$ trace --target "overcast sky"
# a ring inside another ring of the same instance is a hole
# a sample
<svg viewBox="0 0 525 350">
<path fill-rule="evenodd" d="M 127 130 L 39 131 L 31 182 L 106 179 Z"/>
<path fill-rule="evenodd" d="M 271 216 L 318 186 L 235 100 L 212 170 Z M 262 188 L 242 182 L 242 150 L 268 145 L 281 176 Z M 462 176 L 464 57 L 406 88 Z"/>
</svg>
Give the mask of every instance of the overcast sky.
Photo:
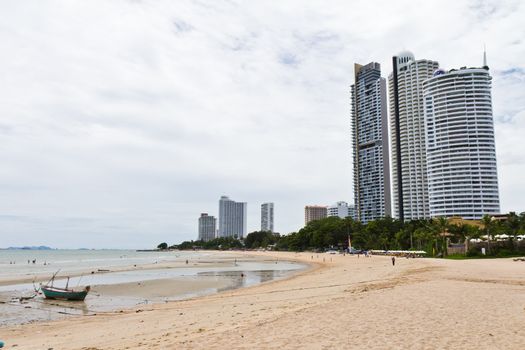
<svg viewBox="0 0 525 350">
<path fill-rule="evenodd" d="M 323 1 L 182 1 L 85 1 L 5 0 L 0 2 L 0 247 L 41 244 L 61 248 L 89 247 L 148 248 L 165 241 L 171 244 L 197 237 L 197 219 L 202 211 L 217 216 L 219 196 L 228 195 L 235 200 L 248 202 L 248 232 L 260 229 L 260 204 L 269 200 L 275 203 L 275 230 L 285 234 L 303 227 L 305 204 L 330 204 L 342 200 L 353 202 L 350 137 L 350 93 L 354 63 L 380 62 L 385 77 L 391 72 L 391 56 L 403 50 L 411 50 L 417 59 L 435 59 L 446 69 L 481 65 L 484 43 L 493 80 L 493 102 L 502 211 L 525 211 L 525 24 L 525 2 L 520 0 L 474 1 Z"/>
</svg>

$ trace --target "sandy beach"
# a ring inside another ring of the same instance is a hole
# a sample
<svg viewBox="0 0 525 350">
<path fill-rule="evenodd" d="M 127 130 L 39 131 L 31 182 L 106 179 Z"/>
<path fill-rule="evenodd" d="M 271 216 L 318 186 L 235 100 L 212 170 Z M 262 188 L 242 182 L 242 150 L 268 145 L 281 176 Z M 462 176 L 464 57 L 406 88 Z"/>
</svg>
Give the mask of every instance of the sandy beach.
<svg viewBox="0 0 525 350">
<path fill-rule="evenodd" d="M 85 350 L 120 349 L 348 349 L 356 348 L 397 349 L 522 349 L 525 342 L 525 263 L 506 259 L 456 261 L 450 260 L 398 258 L 394 267 L 389 257 L 364 257 L 308 253 L 249 252 L 245 254 L 285 260 L 295 260 L 312 264 L 312 268 L 287 279 L 268 282 L 254 286 L 188 300 L 141 306 L 133 309 L 55 321 L 0 328 L 0 337 L 6 344 L 6 349 L 81 349 Z"/>
</svg>

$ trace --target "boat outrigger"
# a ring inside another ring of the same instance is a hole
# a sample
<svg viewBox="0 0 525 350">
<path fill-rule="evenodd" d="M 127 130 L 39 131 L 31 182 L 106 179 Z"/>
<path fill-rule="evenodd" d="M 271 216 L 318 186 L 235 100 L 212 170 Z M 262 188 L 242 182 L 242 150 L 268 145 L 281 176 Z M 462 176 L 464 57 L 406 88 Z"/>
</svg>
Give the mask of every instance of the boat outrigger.
<svg viewBox="0 0 525 350">
<path fill-rule="evenodd" d="M 86 286 L 83 290 L 76 290 L 68 288 L 69 280 L 68 276 L 65 288 L 55 287 L 53 284 L 57 271 L 46 285 L 41 285 L 40 288 L 47 299 L 55 299 L 77 301 L 83 301 L 87 295 L 90 290 L 90 286 Z"/>
</svg>

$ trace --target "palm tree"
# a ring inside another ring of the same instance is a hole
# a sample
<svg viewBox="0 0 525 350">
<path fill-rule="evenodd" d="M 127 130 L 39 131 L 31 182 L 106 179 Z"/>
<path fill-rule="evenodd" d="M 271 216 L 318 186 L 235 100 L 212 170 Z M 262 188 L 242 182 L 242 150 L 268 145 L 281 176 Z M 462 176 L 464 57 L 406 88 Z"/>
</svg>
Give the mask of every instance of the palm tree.
<svg viewBox="0 0 525 350">
<path fill-rule="evenodd" d="M 507 219 L 505 223 L 506 228 L 510 231 L 507 232 L 515 239 L 518 234 L 520 226 L 520 219 L 518 215 L 514 212 L 510 212 L 507 217 Z"/>
<path fill-rule="evenodd" d="M 448 232 L 449 225 L 448 220 L 446 217 L 439 217 L 432 219 L 432 230 L 436 236 L 436 240 L 439 236 L 443 238 L 442 243 L 441 249 L 442 251 L 442 255 L 445 256 L 447 252 L 447 238 L 450 234 Z M 436 249 L 437 247 L 437 239 L 436 241 Z"/>
<path fill-rule="evenodd" d="M 486 234 L 487 238 L 487 254 L 490 254 L 490 241 L 492 232 L 491 231 L 493 227 L 493 221 L 492 217 L 486 214 L 482 217 L 481 221 L 484 227 L 484 233 Z"/>
</svg>

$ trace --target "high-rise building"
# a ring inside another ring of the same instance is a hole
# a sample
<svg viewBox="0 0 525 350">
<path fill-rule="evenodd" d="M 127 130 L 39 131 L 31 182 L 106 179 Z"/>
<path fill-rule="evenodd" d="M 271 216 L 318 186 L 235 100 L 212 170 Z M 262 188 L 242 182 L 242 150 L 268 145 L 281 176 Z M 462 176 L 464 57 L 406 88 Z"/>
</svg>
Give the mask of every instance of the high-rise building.
<svg viewBox="0 0 525 350">
<path fill-rule="evenodd" d="M 449 71 L 437 70 L 432 77 L 424 82 L 423 89 L 426 129 L 426 147 L 429 194 L 429 208 L 431 217 L 443 216 L 447 217 L 459 216 L 465 219 L 479 219 L 485 214 L 494 214 L 500 211 L 491 93 L 491 78 L 485 58 L 484 66 L 480 68 L 463 68 Z"/>
<path fill-rule="evenodd" d="M 357 220 L 357 216 L 356 212 L 355 205 L 354 206 L 353 204 L 348 206 L 348 216 L 355 220 Z"/>
<path fill-rule="evenodd" d="M 247 227 L 247 202 L 236 202 L 230 199 L 226 196 L 221 196 L 219 203 L 219 226 L 218 233 L 219 237 L 236 237 L 240 239 L 246 235 Z"/>
<path fill-rule="evenodd" d="M 354 177 L 354 191 L 357 219 L 364 223 L 381 217 L 390 216 L 391 212 L 388 134 L 388 126 L 386 100 L 386 81 L 382 78 L 379 63 L 372 62 L 366 65 L 355 64 L 355 81 L 351 88 L 352 110 L 352 133 Z"/>
<path fill-rule="evenodd" d="M 411 52 L 405 51 L 393 57 L 393 71 L 388 77 L 389 89 L 391 142 L 392 158 L 392 196 L 393 216 L 403 220 L 409 220 L 429 218 L 429 207 L 426 159 L 425 140 L 425 131 L 423 97 L 423 82 L 431 77 L 434 72 L 439 68 L 438 62 L 424 59 L 417 61 Z"/>
<path fill-rule="evenodd" d="M 216 229 L 216 219 L 214 216 L 210 216 L 206 213 L 201 213 L 198 222 L 198 240 L 209 241 L 215 239 Z"/>
<path fill-rule="evenodd" d="M 263 203 L 261 206 L 261 231 L 266 231 L 273 232 L 274 230 L 274 203 Z"/>
<path fill-rule="evenodd" d="M 352 205 L 347 204 L 349 203 L 342 201 L 340 201 L 332 205 L 327 208 L 327 216 L 329 217 L 333 216 L 337 216 L 341 218 L 345 218 L 349 216 L 353 218 L 354 206 Z"/>
<path fill-rule="evenodd" d="M 312 221 L 322 219 L 327 217 L 327 207 L 325 206 L 320 206 L 314 205 L 312 206 L 305 206 L 305 225 Z"/>
</svg>

